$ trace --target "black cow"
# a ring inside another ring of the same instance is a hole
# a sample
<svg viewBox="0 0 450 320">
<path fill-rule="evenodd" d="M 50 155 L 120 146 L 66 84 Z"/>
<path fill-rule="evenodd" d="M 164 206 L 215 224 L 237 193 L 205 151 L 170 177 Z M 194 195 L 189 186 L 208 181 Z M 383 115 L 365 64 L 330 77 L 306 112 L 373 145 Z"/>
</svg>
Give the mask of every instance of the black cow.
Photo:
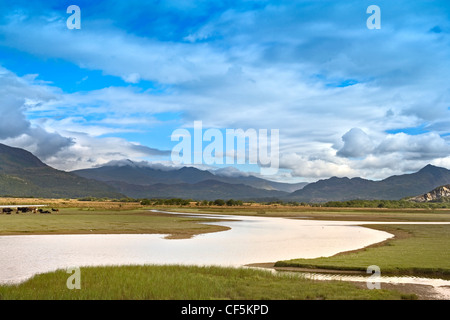
<svg viewBox="0 0 450 320">
<path fill-rule="evenodd" d="M 14 210 L 13 209 L 9 208 L 3 208 L 2 212 L 8 214 L 12 214 L 10 213 Z"/>
</svg>

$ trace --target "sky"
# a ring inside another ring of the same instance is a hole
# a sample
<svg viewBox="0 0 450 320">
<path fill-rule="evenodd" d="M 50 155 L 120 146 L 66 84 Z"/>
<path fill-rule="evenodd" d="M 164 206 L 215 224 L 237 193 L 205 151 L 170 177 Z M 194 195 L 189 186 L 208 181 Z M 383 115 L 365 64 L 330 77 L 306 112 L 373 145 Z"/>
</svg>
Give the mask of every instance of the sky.
<svg viewBox="0 0 450 320">
<path fill-rule="evenodd" d="M 50 166 L 67 171 L 98 166 L 114 161 L 129 159 L 157 166 L 175 166 L 171 155 L 178 142 L 171 138 L 176 129 L 193 132 L 194 121 L 201 121 L 204 130 L 210 128 L 225 133 L 226 129 L 279 130 L 278 171 L 264 178 L 287 182 L 315 181 L 333 176 L 360 177 L 377 180 L 393 175 L 414 172 L 429 164 L 450 168 L 450 3 L 446 0 L 425 1 L 337 0 L 260 1 L 256 0 L 202 1 L 163 0 L 155 1 L 76 1 L 48 0 L 44 1 L 0 0 L 0 143 L 22 148 L 32 152 Z M 193 164 L 201 169 L 220 169 L 221 173 L 261 175 L 260 164 L 236 163 L 228 164 Z M 373 15 L 366 10 L 371 4 L 380 7 L 380 29 L 368 29 L 367 20 Z M 71 4 L 80 7 L 80 29 L 69 29 L 67 23 L 73 13 L 66 10 Z"/>
</svg>

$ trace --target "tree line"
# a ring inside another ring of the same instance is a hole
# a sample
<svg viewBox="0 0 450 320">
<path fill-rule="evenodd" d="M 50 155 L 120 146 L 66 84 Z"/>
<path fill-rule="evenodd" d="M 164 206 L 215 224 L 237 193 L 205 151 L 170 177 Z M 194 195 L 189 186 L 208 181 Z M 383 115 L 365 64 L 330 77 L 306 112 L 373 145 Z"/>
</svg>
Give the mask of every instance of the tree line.
<svg viewBox="0 0 450 320">
<path fill-rule="evenodd" d="M 103 201 L 126 202 L 138 202 L 142 205 L 147 206 L 154 206 L 165 205 L 190 206 L 193 204 L 197 206 L 240 206 L 256 204 L 263 205 L 302 207 L 333 207 L 374 208 L 428 208 L 432 209 L 441 208 L 450 208 L 450 199 L 442 199 L 441 201 L 433 202 L 426 202 L 422 203 L 410 201 L 405 199 L 399 200 L 361 200 L 331 201 L 320 203 L 312 203 L 292 201 L 272 200 L 274 201 L 259 201 L 251 200 L 247 201 L 231 199 L 201 200 L 174 198 L 164 199 L 160 198 L 144 199 L 125 198 L 117 199 L 87 197 L 83 198 L 79 198 L 78 201 Z"/>
</svg>

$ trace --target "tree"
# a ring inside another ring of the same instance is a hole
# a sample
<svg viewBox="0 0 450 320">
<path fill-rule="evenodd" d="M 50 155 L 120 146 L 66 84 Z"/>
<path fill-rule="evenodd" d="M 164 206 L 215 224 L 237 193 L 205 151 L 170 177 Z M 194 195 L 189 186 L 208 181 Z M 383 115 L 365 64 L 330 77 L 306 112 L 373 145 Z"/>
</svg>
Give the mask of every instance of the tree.
<svg viewBox="0 0 450 320">
<path fill-rule="evenodd" d="M 152 203 L 152 201 L 148 199 L 142 199 L 141 201 L 141 205 L 148 206 L 146 205 L 151 205 Z"/>
<path fill-rule="evenodd" d="M 236 204 L 235 200 L 231 199 L 229 199 L 228 201 L 227 199 L 226 205 L 228 206 L 232 206 L 236 205 Z"/>
<path fill-rule="evenodd" d="M 225 205 L 225 201 L 222 199 L 217 199 L 214 201 L 214 205 L 221 206 Z"/>
</svg>

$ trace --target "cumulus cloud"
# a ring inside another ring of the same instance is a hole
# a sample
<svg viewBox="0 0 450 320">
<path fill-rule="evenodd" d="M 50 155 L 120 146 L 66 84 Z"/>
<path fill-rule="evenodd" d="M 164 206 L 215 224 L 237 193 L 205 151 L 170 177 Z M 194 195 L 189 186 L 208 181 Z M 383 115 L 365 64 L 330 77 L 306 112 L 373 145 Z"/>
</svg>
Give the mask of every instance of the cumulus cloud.
<svg viewBox="0 0 450 320">
<path fill-rule="evenodd" d="M 367 134 L 362 130 L 358 128 L 353 128 L 349 131 L 343 135 L 342 140 L 344 141 L 344 145 L 337 153 L 338 156 L 345 157 L 355 158 L 359 157 L 363 157 L 372 152 L 373 148 L 373 144 L 371 140 Z"/>
<path fill-rule="evenodd" d="M 345 159 L 343 159 L 328 157 L 315 158 L 310 156 L 301 155 L 296 153 L 286 153 L 280 156 L 280 168 L 285 169 L 289 169 L 293 177 L 302 177 L 309 181 L 313 181 L 319 178 L 327 178 L 332 176 L 345 177 L 353 177 L 358 175 L 358 171 L 352 168 L 349 161 Z"/>
<path fill-rule="evenodd" d="M 26 109 L 26 98 L 35 98 L 43 93 L 27 85 L 26 81 L 16 76 L 11 72 L 5 69 L 0 67 L 0 111 L 1 115 L 0 120 L 0 139 L 12 138 L 20 135 L 29 129 L 30 124 L 24 113 Z"/>
<path fill-rule="evenodd" d="M 64 137 L 57 133 L 45 131 L 42 127 L 30 127 L 21 135 L 17 137 L 5 140 L 5 143 L 18 147 L 23 148 L 31 152 L 43 161 L 55 155 L 62 150 L 69 147 L 75 143 L 72 138 Z"/>
<path fill-rule="evenodd" d="M 36 76 L 30 77 L 26 76 L 22 78 L 3 68 L 0 71 L 0 140 L 8 144 L 11 144 L 17 147 L 22 147 L 33 152 L 42 159 L 52 156 L 72 144 L 72 139 L 63 137 L 57 133 L 47 131 L 38 126 L 33 126 L 26 117 L 25 112 L 34 104 L 51 100 L 54 96 L 49 87 L 32 84 Z"/>
<path fill-rule="evenodd" d="M 92 167 L 107 163 L 113 160 L 131 159 L 135 161 L 144 158 L 156 158 L 169 156 L 170 152 L 165 150 L 161 150 L 130 142 L 122 138 L 110 137 L 94 137 L 84 133 L 76 132 L 72 132 L 71 137 L 74 142 L 71 146 L 62 150 L 53 156 L 46 159 L 46 163 L 54 167 L 67 171 Z"/>
<path fill-rule="evenodd" d="M 448 156 L 450 153 L 450 146 L 438 133 L 428 133 L 417 135 L 408 135 L 404 133 L 397 133 L 399 134 L 389 135 L 379 144 L 375 150 L 375 154 L 381 154 L 400 153 L 404 155 L 404 158 L 410 159 L 429 160 Z"/>
</svg>

